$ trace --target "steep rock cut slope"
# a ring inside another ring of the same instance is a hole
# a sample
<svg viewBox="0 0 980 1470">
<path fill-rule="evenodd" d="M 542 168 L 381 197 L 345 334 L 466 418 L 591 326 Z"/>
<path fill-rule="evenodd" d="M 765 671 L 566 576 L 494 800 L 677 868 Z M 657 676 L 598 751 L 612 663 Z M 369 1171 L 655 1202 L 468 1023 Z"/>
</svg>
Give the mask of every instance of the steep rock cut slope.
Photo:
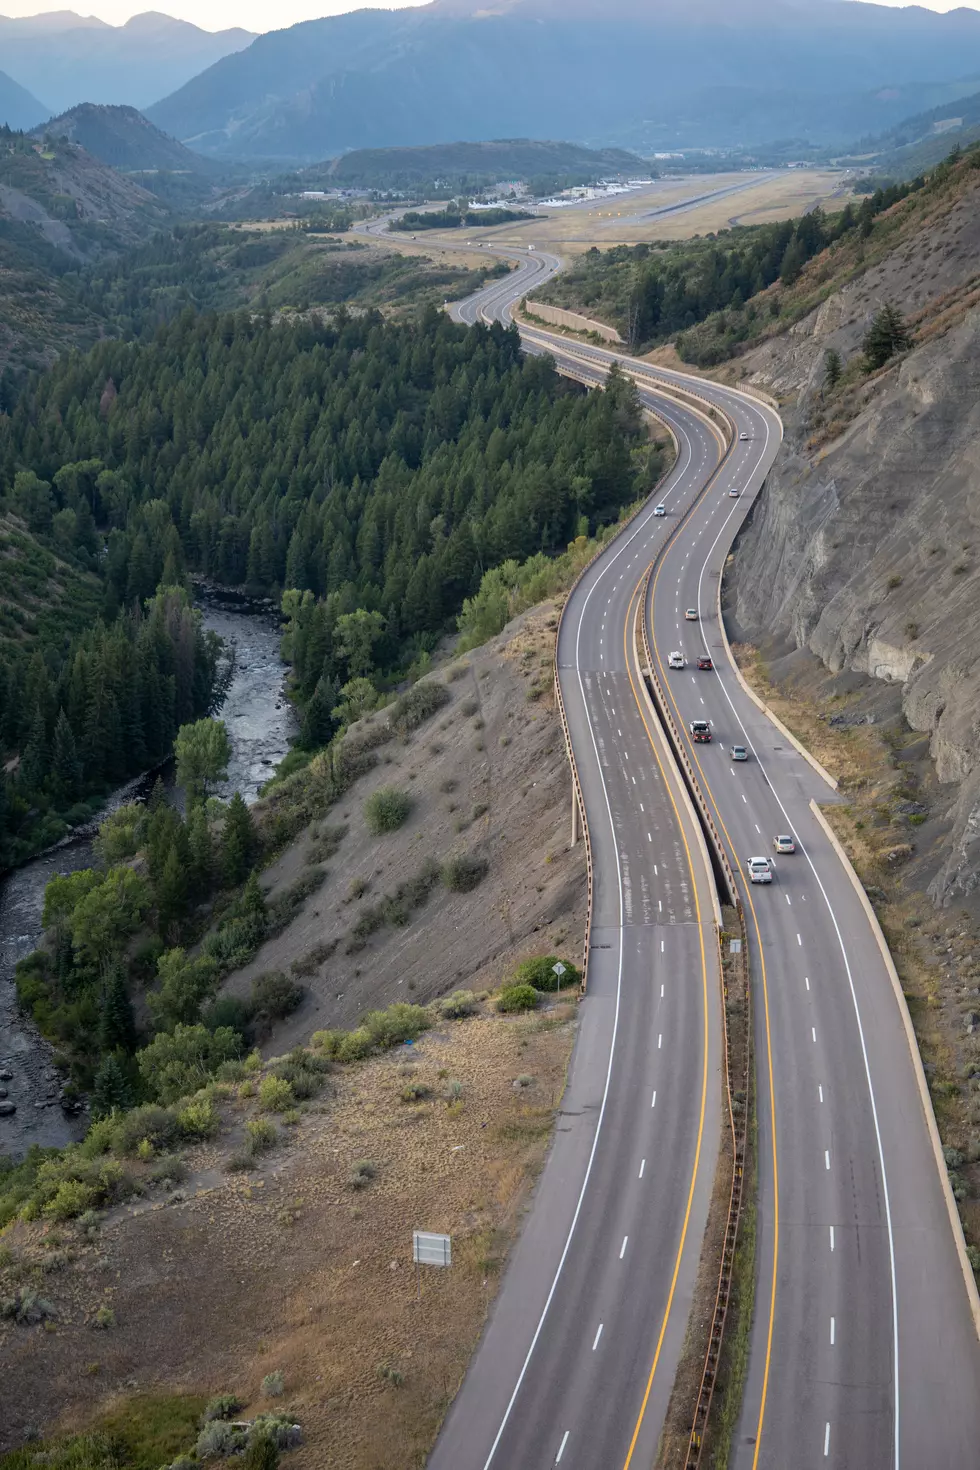
<svg viewBox="0 0 980 1470">
<path fill-rule="evenodd" d="M 963 902 L 980 884 L 980 478 L 980 178 L 964 166 L 944 210 L 877 264 L 844 285 L 794 328 L 742 360 L 743 373 L 781 396 L 787 431 L 785 449 L 739 542 L 734 575 L 734 611 L 739 630 L 753 641 L 812 651 L 832 672 L 857 674 L 895 686 L 906 721 L 925 734 L 945 801 L 946 836 L 933 853 L 930 892 L 939 903 Z M 868 380 L 861 376 L 828 406 L 823 384 L 826 352 L 833 348 L 853 360 L 875 311 L 887 301 L 904 308 L 917 331 L 915 347 Z"/>
</svg>

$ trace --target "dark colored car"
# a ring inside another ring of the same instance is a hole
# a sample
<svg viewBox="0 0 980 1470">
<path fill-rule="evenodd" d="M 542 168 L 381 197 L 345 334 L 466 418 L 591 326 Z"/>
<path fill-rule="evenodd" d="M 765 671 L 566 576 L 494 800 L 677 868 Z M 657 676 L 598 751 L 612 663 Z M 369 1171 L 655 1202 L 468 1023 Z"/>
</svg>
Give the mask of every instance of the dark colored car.
<svg viewBox="0 0 980 1470">
<path fill-rule="evenodd" d="M 703 654 L 697 657 L 697 666 L 698 670 L 709 671 L 713 670 L 713 662 L 709 655 Z"/>
<path fill-rule="evenodd" d="M 710 725 L 708 721 L 704 720 L 695 720 L 690 723 L 689 729 L 695 743 L 710 743 L 712 738 Z"/>
</svg>

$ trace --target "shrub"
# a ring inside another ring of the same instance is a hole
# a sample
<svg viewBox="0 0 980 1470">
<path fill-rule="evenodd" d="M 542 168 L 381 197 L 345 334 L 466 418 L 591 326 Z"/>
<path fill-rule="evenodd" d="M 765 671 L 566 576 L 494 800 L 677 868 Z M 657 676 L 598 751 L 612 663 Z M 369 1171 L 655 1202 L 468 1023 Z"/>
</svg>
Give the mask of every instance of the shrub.
<svg viewBox="0 0 980 1470">
<path fill-rule="evenodd" d="M 437 1007 L 441 1016 L 447 1019 L 458 1019 L 476 1014 L 478 1008 L 478 1004 L 472 991 L 459 990 L 437 1002 Z"/>
<path fill-rule="evenodd" d="M 451 683 L 460 680 L 469 670 L 470 664 L 463 662 L 452 665 L 447 672 L 447 681 Z"/>
<path fill-rule="evenodd" d="M 413 1040 L 431 1027 L 432 1021 L 430 1014 L 424 1007 L 403 1003 L 395 1003 L 386 1009 L 369 1012 L 364 1016 L 362 1024 L 374 1044 L 380 1048 L 387 1048 L 407 1040 Z"/>
<path fill-rule="evenodd" d="M 98 1308 L 92 1320 L 92 1325 L 95 1330 L 107 1330 L 115 1326 L 116 1322 L 115 1314 L 112 1308 L 107 1304 L 103 1303 Z"/>
<path fill-rule="evenodd" d="M 577 967 L 568 960 L 561 961 L 565 966 L 565 973 L 559 979 L 554 972 L 554 965 L 559 962 L 555 955 L 531 957 L 517 966 L 509 983 L 513 985 L 530 985 L 539 991 L 552 991 L 578 983 L 580 976 Z"/>
<path fill-rule="evenodd" d="M 313 974 L 330 958 L 337 946 L 337 939 L 315 946 L 297 959 L 292 962 L 290 968 L 293 974 L 306 976 Z"/>
<path fill-rule="evenodd" d="M 113 1123 L 111 1143 L 112 1150 L 125 1156 L 134 1156 L 141 1142 L 147 1140 L 157 1150 L 176 1142 L 179 1137 L 179 1129 L 175 1113 L 171 1109 L 155 1104 L 147 1104 L 122 1115 L 116 1120 L 109 1120 Z"/>
<path fill-rule="evenodd" d="M 448 703 L 451 697 L 447 688 L 441 683 L 431 680 L 425 680 L 414 685 L 396 700 L 390 709 L 388 717 L 390 726 L 396 733 L 404 735 L 417 728 Z"/>
<path fill-rule="evenodd" d="M 249 1006 L 240 996 L 224 995 L 216 998 L 206 1009 L 202 1015 L 202 1021 L 208 1030 L 213 1032 L 223 1027 L 229 1028 L 237 1032 L 244 1038 L 248 1038 L 251 1013 Z"/>
<path fill-rule="evenodd" d="M 211 1097 L 206 1094 L 199 1094 L 187 1102 L 177 1111 L 177 1122 L 180 1137 L 189 1141 L 195 1141 L 215 1136 L 220 1126 L 220 1119 Z"/>
<path fill-rule="evenodd" d="M 508 1013 L 527 1011 L 535 1008 L 538 1003 L 538 994 L 535 988 L 529 984 L 514 984 L 503 988 L 497 1001 L 497 1008 L 499 1012 Z"/>
<path fill-rule="evenodd" d="M 98 1202 L 98 1192 L 94 1187 L 75 1179 L 68 1179 L 60 1184 L 54 1196 L 44 1207 L 44 1213 L 57 1221 L 66 1221 L 77 1217 L 85 1212 Z"/>
<path fill-rule="evenodd" d="M 200 1432 L 194 1449 L 199 1460 L 206 1460 L 210 1458 L 228 1458 L 244 1446 L 244 1432 L 219 1419 L 207 1421 Z"/>
<path fill-rule="evenodd" d="M 259 1100 L 262 1107 L 269 1111 L 281 1112 L 294 1105 L 295 1097 L 292 1086 L 286 1079 L 273 1075 L 269 1075 L 264 1078 L 259 1088 Z"/>
<path fill-rule="evenodd" d="M 488 871 L 487 861 L 472 854 L 461 854 L 450 858 L 442 865 L 441 878 L 444 885 L 451 892 L 470 892 L 478 886 Z"/>
<path fill-rule="evenodd" d="M 280 971 L 270 971 L 262 974 L 253 981 L 250 997 L 249 1007 L 254 1018 L 263 1018 L 270 1022 L 283 1019 L 294 1012 L 301 1004 L 306 992 L 303 986 Z"/>
<path fill-rule="evenodd" d="M 371 1160 L 358 1160 L 352 1167 L 349 1176 L 350 1187 L 355 1190 L 365 1189 L 375 1178 L 377 1174 L 377 1166 Z"/>
<path fill-rule="evenodd" d="M 463 701 L 460 707 L 462 714 L 466 717 L 470 717 L 476 715 L 479 708 L 479 704 L 477 699 L 470 697 Z"/>
<path fill-rule="evenodd" d="M 338 1061 L 345 1063 L 358 1061 L 369 1055 L 374 1048 L 374 1042 L 371 1034 L 363 1026 L 347 1033 L 343 1033 L 335 1054 Z"/>
<path fill-rule="evenodd" d="M 400 1095 L 403 1102 L 415 1102 L 425 1100 L 431 1096 L 431 1090 L 426 1084 L 417 1082 L 408 1084 L 402 1091 Z"/>
<path fill-rule="evenodd" d="M 18 1289 L 13 1296 L 0 1301 L 0 1319 L 10 1320 L 23 1325 L 33 1325 L 46 1320 L 53 1319 L 56 1315 L 53 1305 L 31 1288 L 25 1286 Z"/>
<path fill-rule="evenodd" d="M 264 1376 L 261 1382 L 261 1391 L 263 1395 L 270 1397 L 281 1397 L 284 1391 L 284 1375 L 279 1369 Z"/>
<path fill-rule="evenodd" d="M 329 1064 L 323 1059 L 306 1052 L 301 1048 L 297 1048 L 290 1056 L 278 1059 L 271 1066 L 272 1075 L 285 1081 L 291 1085 L 295 1099 L 304 1100 L 315 1096 L 322 1088 L 324 1071 L 329 1069 Z"/>
<path fill-rule="evenodd" d="M 236 1396 L 229 1394 L 214 1396 L 206 1406 L 202 1416 L 202 1423 L 206 1423 L 216 1420 L 229 1420 L 242 1409 L 242 1403 Z"/>
<path fill-rule="evenodd" d="M 369 829 L 376 837 L 396 830 L 402 826 L 408 818 L 412 808 L 412 799 L 408 794 L 391 787 L 382 787 L 371 794 L 364 804 L 364 816 Z"/>
<path fill-rule="evenodd" d="M 260 1118 L 248 1120 L 245 1126 L 246 1150 L 251 1156 L 256 1157 L 271 1150 L 276 1144 L 278 1137 L 277 1129 L 269 1120 Z"/>
</svg>

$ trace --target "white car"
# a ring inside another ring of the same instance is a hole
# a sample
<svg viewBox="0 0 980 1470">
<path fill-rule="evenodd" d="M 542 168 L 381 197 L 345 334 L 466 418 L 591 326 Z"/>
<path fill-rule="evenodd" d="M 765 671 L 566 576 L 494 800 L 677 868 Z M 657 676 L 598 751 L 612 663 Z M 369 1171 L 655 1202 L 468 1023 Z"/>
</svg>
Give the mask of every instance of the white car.
<svg viewBox="0 0 980 1470">
<path fill-rule="evenodd" d="M 752 856 L 747 861 L 747 869 L 751 883 L 772 883 L 772 870 L 768 858 L 764 856 Z"/>
<path fill-rule="evenodd" d="M 739 435 L 740 441 L 745 441 L 749 440 L 750 435 L 746 432 L 742 431 Z"/>
<path fill-rule="evenodd" d="M 738 498 L 740 495 L 740 489 L 736 487 L 732 487 L 728 493 L 729 497 L 734 498 Z"/>
<path fill-rule="evenodd" d="M 668 666 L 672 669 L 683 669 L 685 666 L 685 660 L 683 655 L 680 651 L 669 652 L 668 659 Z"/>
<path fill-rule="evenodd" d="M 660 503 L 655 506 L 654 515 L 658 517 L 662 517 L 666 516 L 666 507 L 664 503 Z"/>
<path fill-rule="evenodd" d="M 688 608 L 685 612 L 685 619 L 689 621 L 698 621 L 698 611 L 694 608 Z"/>
</svg>

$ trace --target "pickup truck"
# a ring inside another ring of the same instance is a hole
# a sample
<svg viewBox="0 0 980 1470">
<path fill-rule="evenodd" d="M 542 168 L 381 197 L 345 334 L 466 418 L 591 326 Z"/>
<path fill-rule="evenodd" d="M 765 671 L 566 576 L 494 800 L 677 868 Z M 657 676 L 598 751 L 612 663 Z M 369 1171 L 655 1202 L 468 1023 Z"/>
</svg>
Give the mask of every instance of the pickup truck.
<svg viewBox="0 0 980 1470">
<path fill-rule="evenodd" d="M 705 720 L 697 719 L 690 722 L 689 729 L 695 743 L 710 743 L 712 738 L 710 723 Z"/>
</svg>

